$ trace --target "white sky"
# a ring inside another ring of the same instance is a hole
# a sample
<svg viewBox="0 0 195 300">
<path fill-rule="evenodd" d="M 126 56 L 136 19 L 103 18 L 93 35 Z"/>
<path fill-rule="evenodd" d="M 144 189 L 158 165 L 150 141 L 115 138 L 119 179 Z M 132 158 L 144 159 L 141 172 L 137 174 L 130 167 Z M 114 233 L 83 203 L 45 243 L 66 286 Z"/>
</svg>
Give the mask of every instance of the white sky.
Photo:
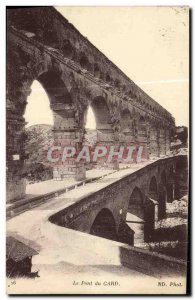
<svg viewBox="0 0 195 300">
<path fill-rule="evenodd" d="M 176 125 L 184 125 L 188 126 L 188 87 L 189 81 L 188 58 L 188 9 L 180 7 L 58 7 L 57 10 L 100 50 L 124 72 L 128 76 L 156 101 L 164 107 L 175 117 Z M 34 91 L 28 99 L 29 103 L 25 116 L 30 125 L 40 123 L 45 123 L 49 124 L 53 123 L 51 115 L 47 114 L 46 105 L 49 109 L 49 103 L 47 98 L 45 101 L 42 93 Z M 94 119 L 92 119 L 92 114 L 89 113 L 87 127 L 94 128 Z M 37 83 L 33 83 L 33 89 L 40 89 Z"/>
</svg>

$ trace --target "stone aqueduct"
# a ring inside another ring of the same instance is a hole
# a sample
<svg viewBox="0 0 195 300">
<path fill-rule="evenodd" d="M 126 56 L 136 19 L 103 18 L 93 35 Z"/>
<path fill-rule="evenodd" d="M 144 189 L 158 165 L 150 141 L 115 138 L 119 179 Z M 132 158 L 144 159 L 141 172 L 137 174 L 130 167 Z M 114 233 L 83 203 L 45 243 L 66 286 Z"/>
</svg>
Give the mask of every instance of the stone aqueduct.
<svg viewBox="0 0 195 300">
<path fill-rule="evenodd" d="M 159 156 L 169 154 L 170 148 L 170 138 L 174 131 L 175 125 L 174 120 L 170 113 L 153 100 L 84 37 L 60 14 L 53 7 L 7 9 L 7 37 L 8 41 L 7 56 L 7 179 L 8 200 L 20 198 L 25 195 L 25 182 L 23 172 L 23 167 L 26 156 L 24 147 L 26 135 L 24 114 L 26 109 L 27 99 L 31 92 L 31 86 L 34 80 L 38 80 L 42 85 L 47 93 L 50 101 L 50 106 L 53 112 L 54 121 L 53 130 L 55 143 L 59 143 L 62 139 L 65 143 L 75 145 L 79 150 L 82 146 L 86 120 L 86 114 L 90 104 L 95 114 L 97 130 L 97 143 L 109 146 L 117 143 L 130 145 L 143 144 L 147 150 L 146 156 Z M 76 163 L 74 157 L 68 165 L 64 163 L 54 170 L 54 178 L 73 176 L 78 180 L 85 178 L 85 167 L 83 162 Z M 106 168 L 115 168 L 110 163 Z"/>
</svg>

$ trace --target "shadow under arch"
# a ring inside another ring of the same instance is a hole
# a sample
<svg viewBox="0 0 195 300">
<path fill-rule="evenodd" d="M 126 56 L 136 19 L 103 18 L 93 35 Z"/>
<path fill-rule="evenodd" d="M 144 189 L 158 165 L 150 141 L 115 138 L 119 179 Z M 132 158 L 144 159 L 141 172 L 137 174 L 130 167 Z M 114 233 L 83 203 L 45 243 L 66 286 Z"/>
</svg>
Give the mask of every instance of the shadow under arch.
<svg viewBox="0 0 195 300">
<path fill-rule="evenodd" d="M 108 127 L 112 124 L 111 115 L 110 111 L 105 99 L 101 96 L 98 96 L 94 98 L 90 105 L 94 112 L 97 126 L 97 129 L 102 129 L 100 128 Z"/>
<path fill-rule="evenodd" d="M 138 130 L 145 132 L 146 130 L 146 119 L 142 116 L 140 116 L 138 124 Z"/>
<path fill-rule="evenodd" d="M 149 188 L 148 196 L 153 200 L 158 201 L 158 192 L 157 181 L 155 176 L 153 176 L 150 181 Z"/>
<path fill-rule="evenodd" d="M 167 181 L 166 177 L 166 173 L 164 169 L 161 174 L 161 182 L 163 186 L 166 186 L 166 181 Z"/>
<path fill-rule="evenodd" d="M 166 210 L 167 194 L 167 182 L 165 170 L 163 170 L 161 174 L 161 179 L 159 189 L 159 215 L 158 213 L 159 219 L 162 219 L 166 217 Z"/>
<path fill-rule="evenodd" d="M 173 164 L 171 167 L 170 165 L 167 181 L 167 202 L 171 203 L 174 199 L 174 169 Z"/>
<path fill-rule="evenodd" d="M 145 224 L 144 218 L 145 220 L 144 211 L 144 205 L 143 196 L 141 190 L 137 187 L 135 187 L 131 194 L 130 198 L 129 199 L 126 217 L 126 222 L 130 229 L 134 231 L 134 244 L 136 245 L 144 242 L 144 222 Z"/>
<path fill-rule="evenodd" d="M 109 209 L 105 208 L 103 208 L 97 215 L 92 225 L 90 230 L 90 234 L 108 239 L 117 241 L 118 240 L 117 235 L 116 225 L 113 214 L 112 213 Z"/>
<path fill-rule="evenodd" d="M 125 129 L 129 129 L 132 125 L 132 116 L 130 110 L 126 109 L 124 109 L 121 113 L 121 130 L 124 131 Z"/>
<path fill-rule="evenodd" d="M 131 194 L 128 205 L 128 212 L 132 213 L 135 216 L 140 219 L 144 219 L 143 199 L 142 193 L 140 189 L 137 187 L 135 187 Z"/>
<path fill-rule="evenodd" d="M 155 227 L 155 220 L 156 222 L 159 218 L 159 192 L 156 177 L 154 176 L 152 176 L 149 183 L 148 194 L 146 198 L 145 209 L 145 220 L 146 224 L 145 229 L 145 241 L 149 241 L 151 238 L 153 234 Z"/>
<path fill-rule="evenodd" d="M 111 161 L 108 161 L 108 156 L 110 147 L 114 144 L 118 142 L 119 136 L 118 128 L 115 128 L 113 122 L 113 116 L 106 99 L 102 96 L 97 96 L 93 98 L 93 99 L 90 103 L 90 105 L 94 113 L 96 122 L 97 136 L 97 143 L 96 145 L 101 147 L 102 146 L 107 148 L 106 154 L 102 157 L 98 157 L 97 161 L 95 162 L 97 168 L 107 169 L 118 170 L 118 164 L 119 164 L 115 156 L 112 157 Z"/>
<path fill-rule="evenodd" d="M 50 100 L 51 105 L 54 105 L 55 103 L 72 104 L 72 99 L 70 94 L 67 89 L 67 88 L 62 79 L 59 73 L 55 71 L 49 70 L 51 71 L 47 71 L 39 75 L 39 76 L 35 79 L 41 83 L 47 93 Z"/>
</svg>

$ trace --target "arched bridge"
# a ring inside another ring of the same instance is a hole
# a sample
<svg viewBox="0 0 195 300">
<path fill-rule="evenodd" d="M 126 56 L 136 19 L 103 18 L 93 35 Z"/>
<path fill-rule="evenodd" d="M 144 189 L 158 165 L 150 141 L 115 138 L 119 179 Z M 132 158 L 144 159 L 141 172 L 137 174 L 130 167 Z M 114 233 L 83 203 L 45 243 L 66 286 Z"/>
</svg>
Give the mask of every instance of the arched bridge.
<svg viewBox="0 0 195 300">
<path fill-rule="evenodd" d="M 107 176 L 103 179 L 98 180 L 96 190 L 82 198 L 64 209 L 51 216 L 50 221 L 60 226 L 66 227 L 110 239 L 120 241 L 131 244 L 135 243 L 137 245 L 149 240 L 155 228 L 155 222 L 166 217 L 166 203 L 171 202 L 177 197 L 181 197 L 186 194 L 187 187 L 186 178 L 183 182 L 186 187 L 185 192 L 178 184 L 178 176 L 184 178 L 184 174 L 187 167 L 187 161 L 186 156 L 179 156 L 175 157 L 165 158 L 141 167 L 137 171 L 131 172 L 129 168 Z"/>
<path fill-rule="evenodd" d="M 50 101 L 50 106 L 53 112 L 53 123 L 54 140 L 57 145 L 61 145 L 61 141 L 66 144 L 75 146 L 78 150 L 82 147 L 85 128 L 87 110 L 90 104 L 94 112 L 97 126 L 97 144 L 109 147 L 118 143 L 122 145 L 143 145 L 146 159 L 152 156 L 159 156 L 169 154 L 170 148 L 170 138 L 174 131 L 175 125 L 174 120 L 170 113 L 156 102 L 143 91 L 83 36 L 59 13 L 52 7 L 37 7 L 33 8 L 8 9 L 7 27 L 8 31 L 7 94 L 7 180 L 8 200 L 22 198 L 25 194 L 25 182 L 23 172 L 24 161 L 26 157 L 24 146 L 26 137 L 24 115 L 28 97 L 31 92 L 31 87 L 34 80 L 38 80 L 42 85 L 47 93 Z M 54 178 L 63 179 L 72 176 L 79 180 L 85 178 L 85 167 L 83 161 L 77 162 L 74 157 L 69 161 L 54 167 Z M 103 168 L 118 168 L 112 163 L 104 164 Z M 152 192 L 155 192 L 155 178 L 152 183 Z"/>
</svg>

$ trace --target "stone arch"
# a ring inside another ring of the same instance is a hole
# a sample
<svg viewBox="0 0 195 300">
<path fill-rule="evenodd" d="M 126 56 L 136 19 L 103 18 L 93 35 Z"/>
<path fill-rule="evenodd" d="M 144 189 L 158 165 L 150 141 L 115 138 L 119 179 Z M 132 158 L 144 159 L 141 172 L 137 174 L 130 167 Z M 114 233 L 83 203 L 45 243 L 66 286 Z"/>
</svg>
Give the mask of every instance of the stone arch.
<svg viewBox="0 0 195 300">
<path fill-rule="evenodd" d="M 145 117 L 142 115 L 140 115 L 137 124 L 137 141 L 139 146 L 143 146 L 142 159 L 148 160 L 148 139 L 147 134 L 148 136 L 147 129 L 147 123 Z"/>
<path fill-rule="evenodd" d="M 79 56 L 79 62 L 82 68 L 88 70 L 90 67 L 90 63 L 85 53 L 83 52 L 81 52 Z"/>
<path fill-rule="evenodd" d="M 101 76 L 100 75 L 100 68 L 97 62 L 96 64 L 95 62 L 94 67 L 94 75 L 97 77 Z"/>
<path fill-rule="evenodd" d="M 89 115 L 91 119 L 90 120 L 91 124 L 92 122 L 92 129 L 96 129 L 97 124 L 96 123 L 95 114 L 93 108 L 92 109 L 91 105 L 89 105 L 85 107 L 84 114 L 84 125 L 86 129 L 87 127 L 86 128 L 87 123 L 87 119 L 88 115 Z"/>
<path fill-rule="evenodd" d="M 178 157 L 175 163 L 174 181 L 175 189 L 174 198 L 178 200 L 182 198 L 183 196 L 187 195 L 188 191 L 188 184 L 189 186 L 188 179 L 188 171 L 187 173 L 188 167 L 188 159 L 187 155 L 186 155 Z"/>
<path fill-rule="evenodd" d="M 143 196 L 141 190 L 137 187 L 135 187 L 132 192 L 129 199 L 126 217 L 126 222 L 130 229 L 134 231 L 134 243 L 135 245 L 144 242 L 144 203 Z"/>
<path fill-rule="evenodd" d="M 63 40 L 62 49 L 61 49 L 63 53 L 66 57 L 71 59 L 74 55 L 74 51 L 75 52 L 73 47 L 69 39 L 65 39 Z"/>
<path fill-rule="evenodd" d="M 112 213 L 109 209 L 105 208 L 102 208 L 96 216 L 90 230 L 90 234 L 108 239 L 113 240 L 118 240 L 117 235 L 116 223 L 114 217 Z"/>
<path fill-rule="evenodd" d="M 109 74 L 107 72 L 106 77 L 105 79 L 107 83 L 111 83 L 111 78 Z"/>
<path fill-rule="evenodd" d="M 138 121 L 138 130 L 140 131 L 140 135 L 142 133 L 143 135 L 146 131 L 146 118 L 142 115 L 140 113 Z"/>
<path fill-rule="evenodd" d="M 50 100 L 51 104 L 52 105 L 56 104 L 55 103 L 72 104 L 72 100 L 71 96 L 62 79 L 61 78 L 60 74 L 58 72 L 52 70 L 44 72 L 37 77 L 36 80 L 40 82 L 46 91 Z"/>
<path fill-rule="evenodd" d="M 123 93 L 126 93 L 127 88 L 125 84 L 123 84 L 122 89 Z"/>
<path fill-rule="evenodd" d="M 155 176 L 153 176 L 150 181 L 149 186 L 148 194 L 149 198 L 154 199 L 152 200 L 158 201 L 158 190 L 157 181 Z"/>
<path fill-rule="evenodd" d="M 99 129 L 101 128 L 103 124 L 107 124 L 108 128 L 111 123 L 112 125 L 112 121 L 111 119 L 112 117 L 107 103 L 105 98 L 102 96 L 97 96 L 92 100 L 91 105 L 91 106 L 95 114 L 96 121 L 97 125 L 97 129 Z"/>
<path fill-rule="evenodd" d="M 160 177 L 159 194 L 159 219 L 162 219 L 166 217 L 166 210 L 167 194 L 167 183 L 166 174 L 165 170 L 163 170 Z"/>
<path fill-rule="evenodd" d="M 28 127 L 31 123 L 32 122 L 36 125 L 45 124 L 49 124 L 53 126 L 54 122 L 54 117 L 53 112 L 51 108 L 51 103 L 50 99 L 46 90 L 43 86 L 38 80 L 34 80 L 31 86 L 31 92 L 29 96 L 27 98 L 27 105 L 25 106 L 25 110 L 23 116 L 25 120 L 26 127 Z M 32 110 L 37 111 L 36 115 L 35 117 L 33 113 L 32 115 Z M 39 110 L 37 110 L 37 106 L 39 106 Z M 47 141 L 50 142 L 52 141 Z"/>
<path fill-rule="evenodd" d="M 151 119 L 150 126 L 149 139 L 150 153 L 151 157 L 159 157 L 160 153 L 159 140 L 159 130 L 157 121 L 155 119 Z"/>
<path fill-rule="evenodd" d="M 132 213 L 135 216 L 140 219 L 144 219 L 143 199 L 143 196 L 141 190 L 137 187 L 135 187 L 132 192 L 129 200 L 128 207 L 128 212 Z"/>
<path fill-rule="evenodd" d="M 99 78 L 103 81 L 105 81 L 105 74 L 103 69 L 102 71 L 101 69 Z"/>
<path fill-rule="evenodd" d="M 62 78 L 60 73 L 55 70 L 49 70 L 44 72 L 37 76 L 36 80 L 39 81 L 44 88 L 49 98 L 50 102 L 50 106 L 53 111 L 54 119 L 54 140 L 59 138 L 58 137 L 61 133 L 56 131 L 67 130 L 67 129 L 74 130 L 83 124 L 79 124 L 79 120 L 80 121 L 76 115 L 76 109 L 75 111 L 76 103 L 73 97 L 73 93 L 69 92 L 68 88 L 72 91 L 70 86 L 67 87 Z"/>
<path fill-rule="evenodd" d="M 96 96 L 94 97 L 90 103 L 90 105 L 94 113 L 96 122 L 97 136 L 97 146 L 104 146 L 108 150 L 107 153 L 108 155 L 110 147 L 114 145 L 115 147 L 115 141 L 119 140 L 118 139 L 119 134 L 115 127 L 115 125 L 114 110 L 113 112 L 108 104 L 107 98 L 106 100 L 105 97 L 100 94 L 100 96 Z M 104 157 L 98 158 L 96 165 L 97 168 L 118 169 L 118 162 L 116 158 L 114 156 L 111 161 L 107 161 L 108 158 L 106 154 Z M 95 94 L 97 95 L 97 93 L 93 93 Z"/>
<path fill-rule="evenodd" d="M 45 90 L 50 100 L 50 106 L 53 112 L 54 120 L 54 126 L 53 131 L 54 141 L 58 143 L 63 140 L 63 144 L 70 141 L 70 135 L 74 144 L 74 136 L 79 127 L 79 118 L 75 102 L 73 106 L 73 99 L 70 94 L 66 85 L 62 77 L 59 65 L 51 59 L 44 63 L 41 61 L 42 57 L 40 52 L 39 60 L 34 66 L 33 57 L 26 55 L 24 60 L 23 50 L 19 54 L 20 60 L 17 60 L 17 66 L 12 74 L 13 80 L 9 81 L 9 89 L 14 91 L 15 95 L 11 93 L 7 96 L 11 99 L 17 110 L 17 118 L 20 118 L 21 127 L 20 132 L 20 136 L 18 135 L 13 151 L 19 155 L 20 159 L 17 166 L 18 174 L 16 179 L 11 175 L 13 179 L 8 185 L 8 193 L 10 194 L 10 198 L 22 198 L 25 194 L 25 184 L 23 172 L 24 166 L 25 152 L 24 147 L 25 147 L 23 130 L 25 130 L 25 121 L 23 116 L 25 112 L 27 102 L 27 98 L 30 93 L 30 88 L 34 80 L 39 81 Z M 54 178 L 63 179 L 66 177 L 74 177 L 77 179 L 83 179 L 85 175 L 84 168 L 81 166 L 74 166 L 74 171 L 72 167 L 68 169 L 61 162 L 61 166 L 55 166 L 53 170 Z M 14 173 L 12 160 L 8 164 L 9 173 Z M 14 189 L 14 195 L 12 195 L 13 186 L 15 185 L 14 180 L 18 181 L 17 182 L 18 193 Z M 13 131 L 15 134 L 18 130 L 15 126 Z M 22 98 L 22 103 L 20 104 Z"/>
<path fill-rule="evenodd" d="M 167 202 L 172 202 L 174 199 L 174 167 L 172 164 L 169 168 L 168 176 L 167 181 Z"/>
<path fill-rule="evenodd" d="M 163 186 L 166 186 L 167 179 L 165 170 L 163 170 L 161 174 L 161 182 Z"/>
<path fill-rule="evenodd" d="M 130 110 L 127 108 L 125 109 L 121 112 L 121 126 L 122 130 L 124 127 L 124 129 L 129 128 L 131 122 L 131 118 L 132 118 Z"/>
<path fill-rule="evenodd" d="M 145 206 L 145 240 L 146 242 L 151 240 L 152 235 L 154 231 L 154 228 L 155 220 L 159 219 L 158 218 L 158 202 L 159 198 L 158 191 L 158 186 L 156 176 L 154 176 L 156 175 L 152 176 L 149 182 L 148 189 L 148 193 L 146 197 Z"/>
<path fill-rule="evenodd" d="M 129 143 L 127 144 L 129 145 L 134 145 L 135 141 L 135 130 L 134 121 L 131 114 L 130 110 L 127 108 L 121 112 L 120 123 L 120 131 L 121 139 L 120 137 L 121 142 Z"/>
<path fill-rule="evenodd" d="M 120 87 L 120 83 L 121 84 L 119 79 L 117 77 L 114 81 L 114 84 L 117 89 L 121 88 Z"/>
</svg>

